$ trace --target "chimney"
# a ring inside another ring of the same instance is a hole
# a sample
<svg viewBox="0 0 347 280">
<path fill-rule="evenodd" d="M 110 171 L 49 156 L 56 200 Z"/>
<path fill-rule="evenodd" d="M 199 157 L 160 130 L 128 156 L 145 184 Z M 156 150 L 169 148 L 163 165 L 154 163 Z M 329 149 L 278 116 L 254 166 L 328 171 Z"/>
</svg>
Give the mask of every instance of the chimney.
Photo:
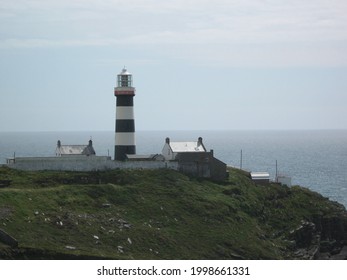
<svg viewBox="0 0 347 280">
<path fill-rule="evenodd" d="M 203 144 L 202 141 L 203 141 L 201 136 L 200 138 L 199 136 L 198 141 L 198 146 L 202 145 Z"/>
</svg>

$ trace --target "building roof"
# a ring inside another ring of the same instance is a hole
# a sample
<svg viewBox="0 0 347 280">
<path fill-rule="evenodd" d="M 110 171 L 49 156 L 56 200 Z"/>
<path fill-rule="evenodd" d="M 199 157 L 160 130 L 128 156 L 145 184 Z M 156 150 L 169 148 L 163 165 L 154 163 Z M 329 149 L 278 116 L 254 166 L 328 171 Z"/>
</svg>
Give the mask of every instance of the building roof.
<svg viewBox="0 0 347 280">
<path fill-rule="evenodd" d="M 139 160 L 143 161 L 158 160 L 162 160 L 165 158 L 162 155 L 156 154 L 143 155 L 133 154 L 128 154 L 126 155 L 128 160 L 132 160 L 136 161 Z"/>
<path fill-rule="evenodd" d="M 177 142 L 171 142 L 169 138 L 166 138 L 166 142 L 169 146 L 173 153 L 192 152 L 206 152 L 206 150 L 203 144 L 202 139 L 200 136 L 197 141 Z"/>
<path fill-rule="evenodd" d="M 156 154 L 144 155 L 130 155 L 128 154 L 126 155 L 128 160 L 139 161 L 152 161 L 156 160 L 158 161 L 163 160 L 165 159 L 163 155 Z"/>
<path fill-rule="evenodd" d="M 92 141 L 90 140 L 88 145 L 61 145 L 61 141 L 59 140 L 57 144 L 56 154 L 60 156 L 63 155 L 94 155 L 96 154 L 94 149 L 92 145 Z"/>
<path fill-rule="evenodd" d="M 61 155 L 84 155 L 95 154 L 94 148 L 87 145 L 61 145 L 59 149 Z"/>
<path fill-rule="evenodd" d="M 251 172 L 251 178 L 254 180 L 262 180 L 269 179 L 270 177 L 269 173 L 267 172 Z"/>
<path fill-rule="evenodd" d="M 203 145 L 199 145 L 197 141 L 193 141 L 195 142 L 170 142 L 170 146 L 173 152 L 205 152 L 205 149 Z"/>
</svg>

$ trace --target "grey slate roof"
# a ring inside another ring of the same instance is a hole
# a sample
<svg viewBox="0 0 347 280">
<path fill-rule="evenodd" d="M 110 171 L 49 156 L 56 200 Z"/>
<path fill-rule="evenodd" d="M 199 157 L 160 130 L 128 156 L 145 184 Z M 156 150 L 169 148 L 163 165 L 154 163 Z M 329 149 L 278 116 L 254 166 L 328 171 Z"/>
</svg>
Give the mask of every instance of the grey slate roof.
<svg viewBox="0 0 347 280">
<path fill-rule="evenodd" d="M 57 156 L 76 155 L 85 155 L 87 156 L 96 154 L 94 149 L 92 145 L 92 141 L 90 140 L 88 145 L 61 145 L 61 143 L 59 140 L 58 142 L 56 150 L 56 154 Z"/>
</svg>

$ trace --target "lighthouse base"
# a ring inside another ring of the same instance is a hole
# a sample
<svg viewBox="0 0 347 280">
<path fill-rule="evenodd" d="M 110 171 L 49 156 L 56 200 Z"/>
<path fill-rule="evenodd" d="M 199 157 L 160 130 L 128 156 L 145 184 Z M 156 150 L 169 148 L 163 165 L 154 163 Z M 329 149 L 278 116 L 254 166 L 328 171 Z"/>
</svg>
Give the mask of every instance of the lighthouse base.
<svg viewBox="0 0 347 280">
<path fill-rule="evenodd" d="M 120 161 L 124 161 L 126 159 L 126 155 L 129 154 L 136 154 L 136 146 L 134 145 L 123 146 L 116 145 L 115 148 L 115 154 L 114 159 Z"/>
</svg>

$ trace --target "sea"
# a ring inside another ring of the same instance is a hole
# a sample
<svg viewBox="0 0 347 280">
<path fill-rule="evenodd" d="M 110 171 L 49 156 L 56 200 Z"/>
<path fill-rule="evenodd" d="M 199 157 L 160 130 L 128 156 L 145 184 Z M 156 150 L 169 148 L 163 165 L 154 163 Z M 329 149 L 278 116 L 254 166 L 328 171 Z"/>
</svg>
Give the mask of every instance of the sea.
<svg viewBox="0 0 347 280">
<path fill-rule="evenodd" d="M 215 156 L 230 166 L 244 169 L 250 171 L 269 172 L 271 179 L 275 179 L 277 161 L 277 173 L 291 177 L 292 185 L 298 185 L 306 187 L 342 204 L 347 208 L 347 130 L 276 130 L 270 131 L 262 130 L 194 131 L 136 131 L 136 144 L 137 154 L 160 154 L 167 136 L 172 141 L 194 141 L 201 137 L 207 150 L 213 149 Z M 69 132 L 0 132 L 0 164 L 6 163 L 6 158 L 32 156 L 54 156 L 58 139 L 63 144 L 87 144 L 91 138 L 97 155 L 109 155 L 113 157 L 114 149 L 114 131 L 85 131 Z"/>
</svg>

